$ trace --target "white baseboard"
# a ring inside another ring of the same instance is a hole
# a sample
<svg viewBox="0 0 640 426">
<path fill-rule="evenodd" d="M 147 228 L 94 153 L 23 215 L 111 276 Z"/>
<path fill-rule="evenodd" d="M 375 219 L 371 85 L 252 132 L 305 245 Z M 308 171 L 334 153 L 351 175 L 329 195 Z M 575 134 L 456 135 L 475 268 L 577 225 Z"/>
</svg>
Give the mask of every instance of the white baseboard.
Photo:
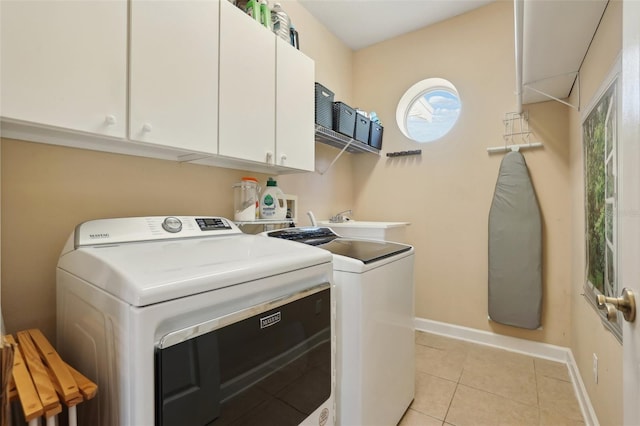
<svg viewBox="0 0 640 426">
<path fill-rule="evenodd" d="M 572 351 L 568 349 L 567 358 L 567 364 L 574 389 L 586 424 L 589 425 L 600 426 L 594 409 L 591 403 L 575 360 Z"/>
<path fill-rule="evenodd" d="M 599 423 L 583 382 L 572 352 L 569 348 L 496 334 L 491 332 L 469 328 L 451 324 L 439 322 L 422 318 L 415 318 L 415 330 L 427 332 L 470 342 L 494 347 L 510 351 L 563 363 L 567 365 L 572 382 L 586 425 L 599 426 Z"/>
</svg>

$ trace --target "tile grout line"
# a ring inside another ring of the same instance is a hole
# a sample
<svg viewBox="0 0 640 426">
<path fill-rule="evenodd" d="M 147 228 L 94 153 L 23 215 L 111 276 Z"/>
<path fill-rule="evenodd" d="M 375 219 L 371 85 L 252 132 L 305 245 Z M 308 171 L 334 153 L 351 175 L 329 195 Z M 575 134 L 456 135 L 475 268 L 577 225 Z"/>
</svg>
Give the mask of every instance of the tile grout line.
<svg viewBox="0 0 640 426">
<path fill-rule="evenodd" d="M 451 408 L 454 399 L 460 385 L 460 381 L 463 375 L 464 371 L 464 365 L 466 362 L 469 353 L 465 353 L 465 357 L 464 357 L 462 369 L 456 381 L 456 386 L 453 392 L 443 419 L 443 425 L 448 422 L 447 421 L 447 417 Z M 453 426 L 453 423 L 449 423 L 452 424 Z"/>
<path fill-rule="evenodd" d="M 447 417 L 449 413 L 453 400 L 458 389 L 459 383 L 460 382 L 456 382 L 456 386 L 453 393 L 448 405 L 447 409 L 445 413 L 444 418 L 442 421 L 443 423 L 442 422 L 443 426 L 447 421 Z M 453 423 L 449 423 L 452 424 L 453 426 Z"/>
<path fill-rule="evenodd" d="M 538 425 L 541 426 L 541 417 L 540 402 L 540 398 L 538 382 L 538 378 L 537 369 L 536 365 L 535 358 L 532 359 L 533 364 L 534 376 L 534 381 L 536 389 L 537 412 L 538 416 Z"/>
<path fill-rule="evenodd" d="M 481 392 L 498 397 L 499 398 L 529 407 L 535 408 L 539 408 L 537 404 L 531 404 L 515 399 L 496 393 L 488 390 L 479 388 L 468 384 L 458 383 L 461 385 L 473 390 Z"/>
<path fill-rule="evenodd" d="M 486 389 L 481 388 L 465 383 L 461 383 L 461 379 L 464 372 L 464 365 L 458 380 L 458 384 L 465 386 L 469 388 L 495 396 L 507 400 L 512 401 L 518 404 L 521 404 L 525 406 L 534 407 L 538 410 L 538 419 L 540 418 L 539 413 L 539 401 L 537 383 L 537 379 L 535 371 L 535 357 L 530 357 L 533 364 L 533 370 L 534 380 L 536 388 L 536 403 L 532 404 L 503 395 Z M 466 358 L 469 354 L 467 353 L 465 356 L 465 361 L 466 363 Z M 457 385 L 456 388 L 457 391 Z"/>
</svg>

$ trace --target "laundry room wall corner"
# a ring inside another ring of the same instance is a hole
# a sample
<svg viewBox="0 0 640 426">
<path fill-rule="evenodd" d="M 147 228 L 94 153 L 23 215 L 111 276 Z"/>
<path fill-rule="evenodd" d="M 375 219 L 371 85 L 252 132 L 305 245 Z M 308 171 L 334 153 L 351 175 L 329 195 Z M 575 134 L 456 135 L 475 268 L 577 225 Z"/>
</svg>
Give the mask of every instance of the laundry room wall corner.
<svg viewBox="0 0 640 426">
<path fill-rule="evenodd" d="M 570 217 L 566 106 L 548 102 L 526 106 L 535 124 L 532 140 L 544 142 L 545 148 L 524 153 L 539 201 L 543 218 L 543 313 L 541 330 L 528 330 L 494 324 L 487 319 L 488 278 L 488 214 L 502 155 L 488 155 L 486 148 L 504 143 L 504 115 L 516 108 L 515 85 L 513 4 L 509 2 L 494 2 L 473 11 L 358 51 L 354 55 L 354 97 L 357 103 L 375 111 L 385 122 L 383 150 L 387 152 L 422 149 L 420 161 L 382 157 L 376 161 L 354 162 L 355 208 L 369 212 L 365 220 L 410 221 L 409 242 L 416 248 L 416 316 L 432 320 L 568 347 L 570 340 L 569 312 L 561 308 L 569 291 L 570 267 L 569 221 Z M 396 106 L 406 90 L 417 82 L 430 77 L 445 78 L 457 87 L 461 102 L 460 117 L 448 134 L 430 143 L 418 143 L 404 136 L 395 122 Z"/>
</svg>

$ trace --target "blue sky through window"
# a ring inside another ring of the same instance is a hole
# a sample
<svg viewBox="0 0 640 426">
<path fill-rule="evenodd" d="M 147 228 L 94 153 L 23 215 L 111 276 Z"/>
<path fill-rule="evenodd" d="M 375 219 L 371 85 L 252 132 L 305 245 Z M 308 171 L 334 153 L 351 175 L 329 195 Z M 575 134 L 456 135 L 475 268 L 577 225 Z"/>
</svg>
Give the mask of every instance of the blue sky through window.
<svg viewBox="0 0 640 426">
<path fill-rule="evenodd" d="M 460 113 L 461 105 L 460 101 L 457 95 L 446 90 L 437 89 L 425 93 L 412 104 L 407 114 L 406 125 L 407 132 L 412 139 L 421 142 L 430 142 L 440 138 L 449 132 L 456 122 Z"/>
</svg>

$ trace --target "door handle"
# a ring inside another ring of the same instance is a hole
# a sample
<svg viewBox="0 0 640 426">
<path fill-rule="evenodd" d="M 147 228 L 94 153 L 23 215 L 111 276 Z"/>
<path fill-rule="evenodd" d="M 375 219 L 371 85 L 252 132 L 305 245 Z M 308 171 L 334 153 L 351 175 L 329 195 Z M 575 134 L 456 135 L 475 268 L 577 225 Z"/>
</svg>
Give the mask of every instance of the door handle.
<svg viewBox="0 0 640 426">
<path fill-rule="evenodd" d="M 617 311 L 622 312 L 625 320 L 632 323 L 635 319 L 636 313 L 636 306 L 635 297 L 633 291 L 627 288 L 623 288 L 621 297 L 616 298 L 610 297 L 606 297 L 600 293 L 596 298 L 598 309 L 607 311 L 606 312 L 607 319 L 612 322 L 615 322 L 617 318 Z"/>
</svg>

